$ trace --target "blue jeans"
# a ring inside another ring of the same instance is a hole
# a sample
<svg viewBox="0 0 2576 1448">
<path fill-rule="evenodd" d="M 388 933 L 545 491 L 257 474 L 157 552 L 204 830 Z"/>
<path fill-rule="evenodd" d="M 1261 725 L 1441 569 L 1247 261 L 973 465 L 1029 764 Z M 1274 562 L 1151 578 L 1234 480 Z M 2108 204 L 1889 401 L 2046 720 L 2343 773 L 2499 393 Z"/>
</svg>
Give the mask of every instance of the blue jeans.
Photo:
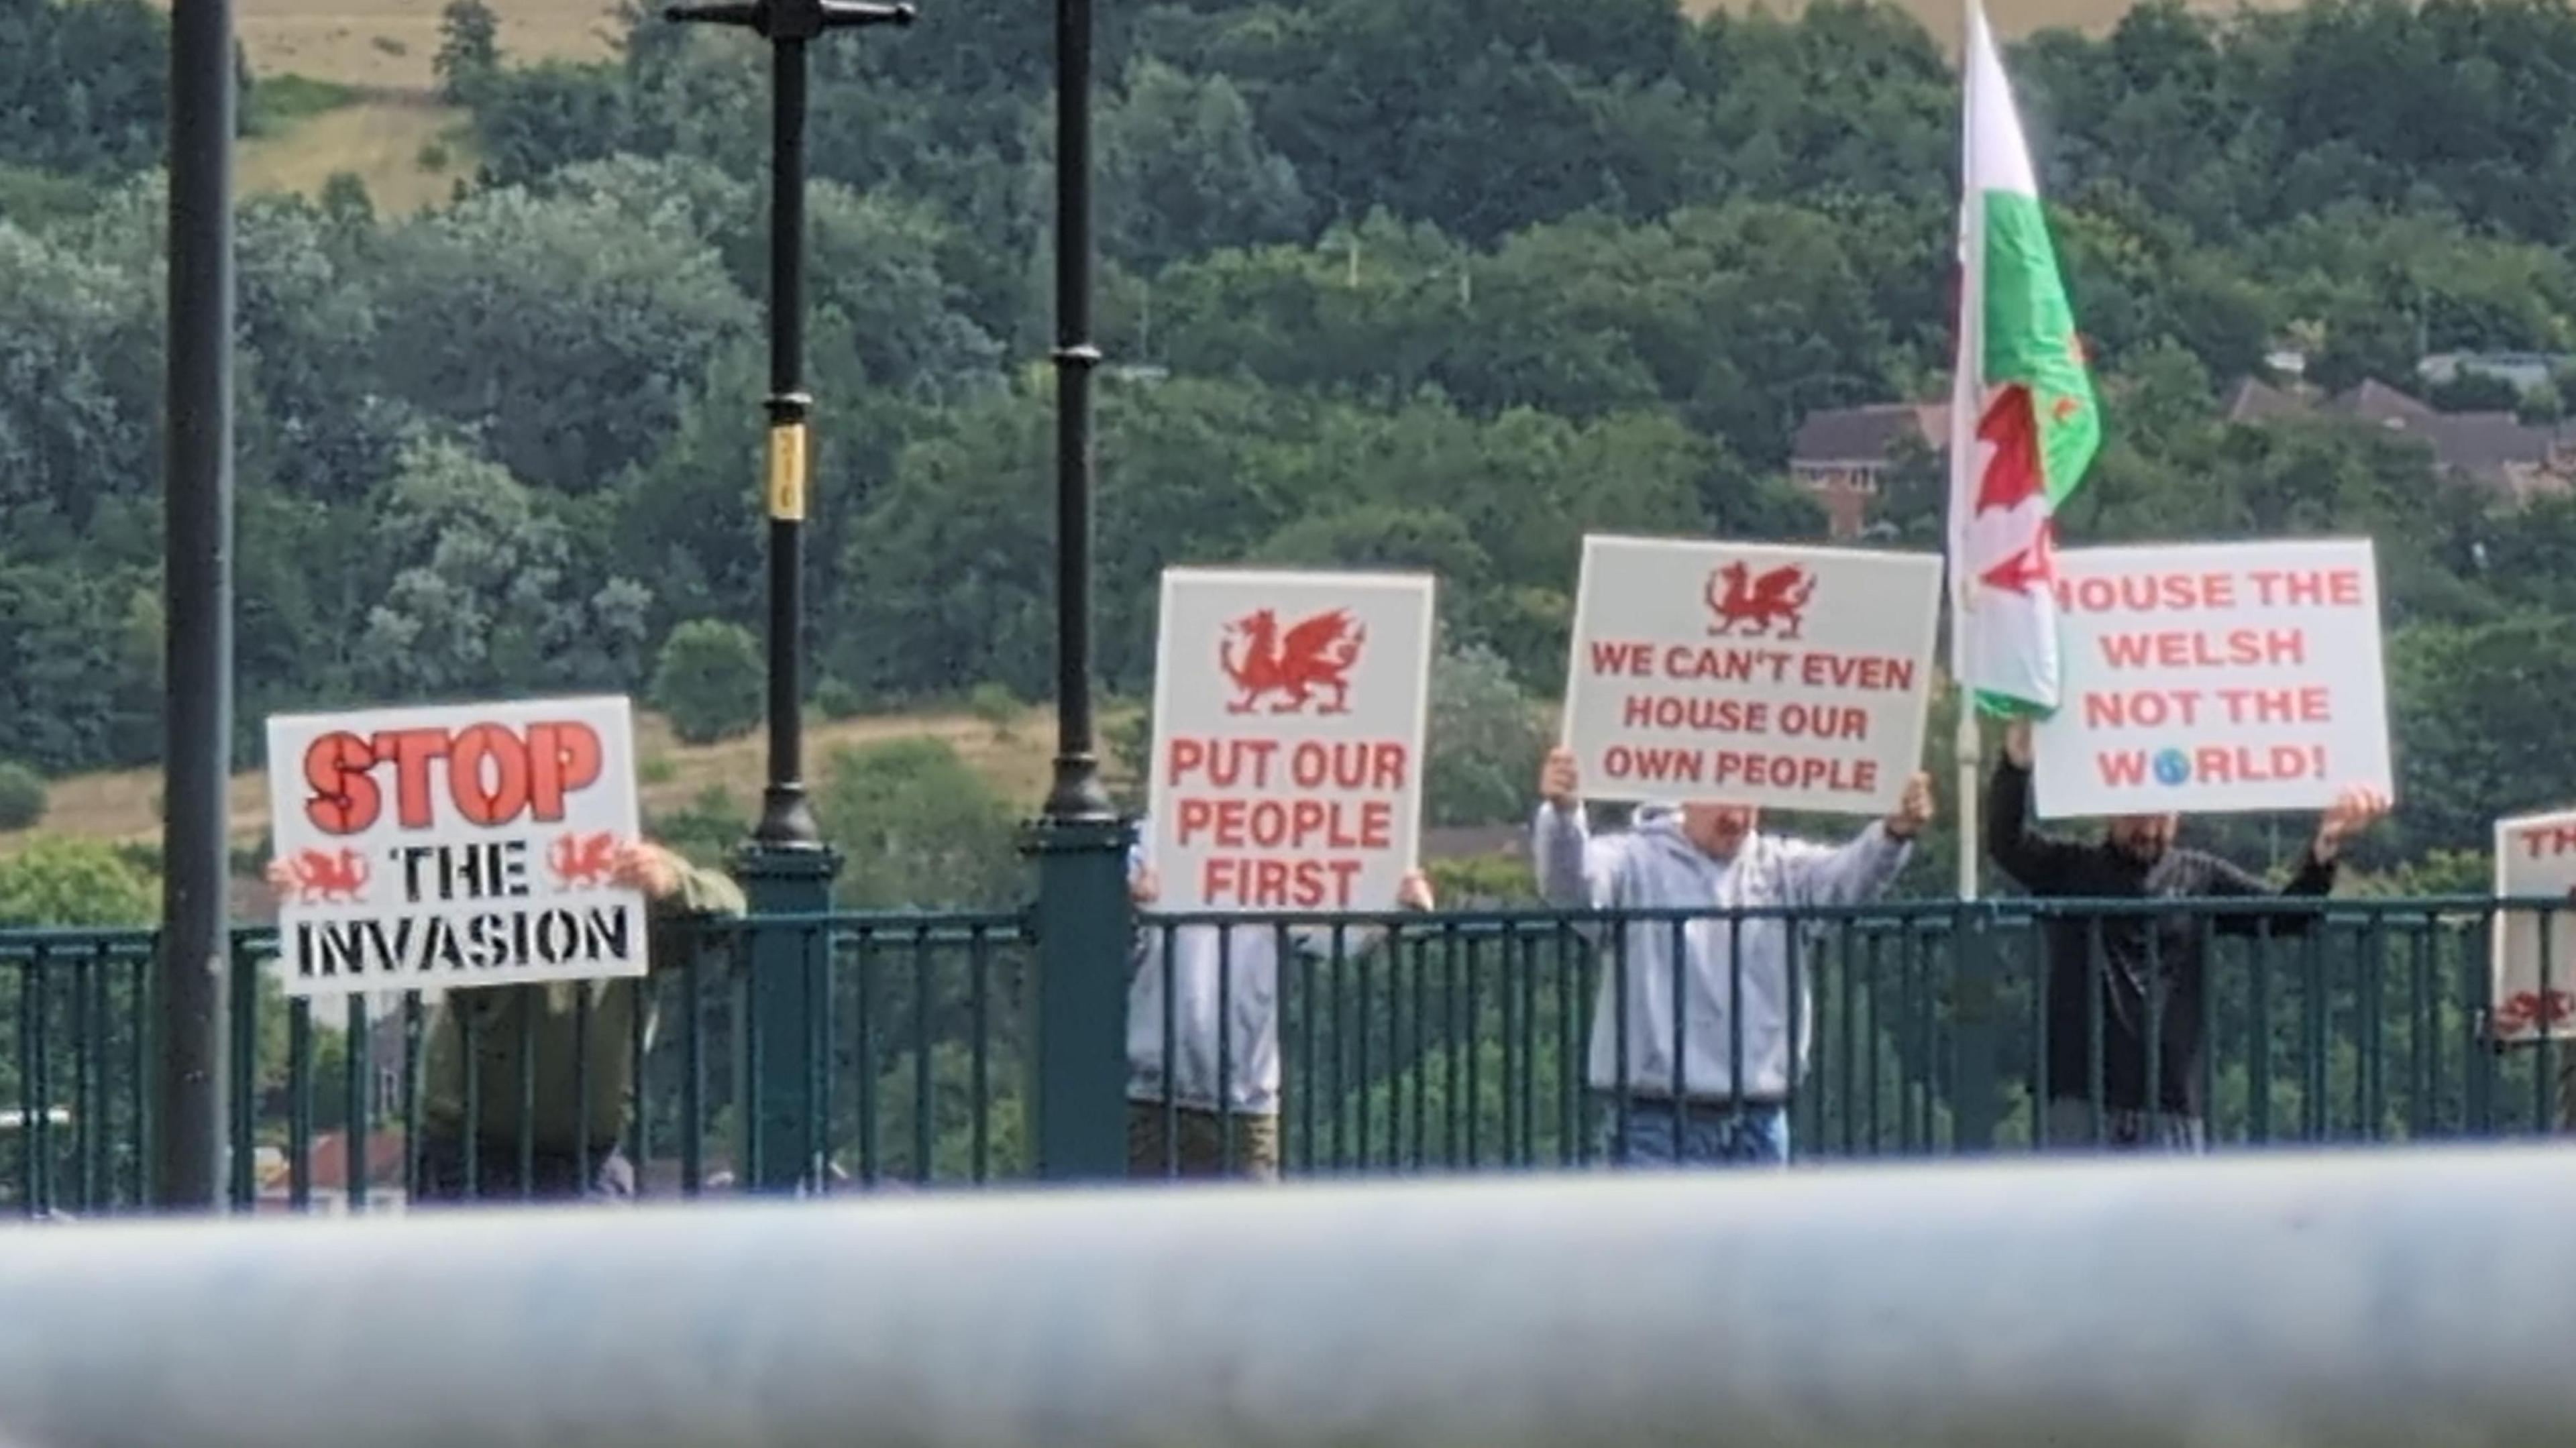
<svg viewBox="0 0 2576 1448">
<path fill-rule="evenodd" d="M 1693 1103 L 1679 1109 L 1670 1101 L 1635 1097 L 1629 1101 L 1624 1155 L 1620 1139 L 1618 1107 L 1614 1098 L 1600 1101 L 1599 1143 L 1602 1158 L 1614 1167 L 1785 1166 L 1790 1158 L 1790 1130 L 1786 1106 L 1775 1103 L 1731 1104 Z"/>
</svg>

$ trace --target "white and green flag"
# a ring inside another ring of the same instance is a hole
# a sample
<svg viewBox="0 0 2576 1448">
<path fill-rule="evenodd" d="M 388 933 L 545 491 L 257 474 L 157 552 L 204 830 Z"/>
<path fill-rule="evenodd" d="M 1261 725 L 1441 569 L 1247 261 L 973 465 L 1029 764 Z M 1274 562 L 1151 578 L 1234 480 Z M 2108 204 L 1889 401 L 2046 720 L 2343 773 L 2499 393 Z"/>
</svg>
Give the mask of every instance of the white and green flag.
<svg viewBox="0 0 2576 1448">
<path fill-rule="evenodd" d="M 2059 702 L 2060 668 L 2054 580 L 2054 514 L 2081 481 L 2101 441 L 2100 414 L 2041 206 L 2019 120 L 1980 4 L 1970 0 L 1964 60 L 1964 171 L 1960 229 L 1961 294 L 1950 442 L 1951 494 L 1949 518 L 1954 673 L 1992 713 L 2031 716 L 2051 713 Z"/>
</svg>

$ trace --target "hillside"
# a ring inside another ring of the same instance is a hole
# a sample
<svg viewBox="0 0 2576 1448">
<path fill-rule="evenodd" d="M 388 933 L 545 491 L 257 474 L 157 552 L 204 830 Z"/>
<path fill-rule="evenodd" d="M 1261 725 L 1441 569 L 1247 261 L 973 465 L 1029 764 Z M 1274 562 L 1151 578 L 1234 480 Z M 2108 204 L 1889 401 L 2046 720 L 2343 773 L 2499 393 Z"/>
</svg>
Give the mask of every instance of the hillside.
<svg viewBox="0 0 2576 1448">
<path fill-rule="evenodd" d="M 237 21 L 241 43 L 257 78 L 300 77 L 350 89 L 343 101 L 244 141 L 241 176 L 246 190 L 317 195 L 334 174 L 351 173 L 363 181 L 378 211 L 403 216 L 443 201 L 475 170 L 465 113 L 436 105 L 433 87 L 442 6 L 429 0 L 241 0 Z M 491 0 L 500 21 L 499 45 L 510 63 L 603 59 L 614 52 L 625 22 L 617 5 L 594 0 Z M 1994 0 L 1988 10 L 1999 32 L 2010 37 L 2056 26 L 2103 32 L 2131 7 L 2131 0 Z M 1947 48 L 1955 48 L 1961 10 L 1952 0 L 1897 0 Z M 1791 16 L 1805 8 L 1805 0 L 1682 0 L 1691 13 L 1760 7 Z M 2239 8 L 2231 3 L 2203 3 L 2193 8 L 2216 11 Z"/>
<path fill-rule="evenodd" d="M 1046 790 L 1053 745 L 1051 714 L 1034 710 L 1002 725 L 965 714 L 896 715 L 811 723 L 806 734 L 809 773 L 818 777 L 835 750 L 925 736 L 946 741 L 1008 801 L 1034 807 Z M 661 718 L 647 713 L 639 721 L 641 795 L 647 815 L 674 811 L 698 799 L 710 787 L 721 788 L 745 811 L 758 799 L 763 777 L 764 739 L 757 734 L 697 747 L 678 744 Z M 51 785 L 49 813 L 39 832 L 0 833 L 0 856 L 15 852 L 36 834 L 144 843 L 157 838 L 157 803 L 162 783 L 156 770 L 125 770 L 82 774 L 57 780 Z M 231 802 L 235 839 L 253 843 L 267 829 L 268 805 L 264 777 L 244 772 L 233 780 Z"/>
</svg>

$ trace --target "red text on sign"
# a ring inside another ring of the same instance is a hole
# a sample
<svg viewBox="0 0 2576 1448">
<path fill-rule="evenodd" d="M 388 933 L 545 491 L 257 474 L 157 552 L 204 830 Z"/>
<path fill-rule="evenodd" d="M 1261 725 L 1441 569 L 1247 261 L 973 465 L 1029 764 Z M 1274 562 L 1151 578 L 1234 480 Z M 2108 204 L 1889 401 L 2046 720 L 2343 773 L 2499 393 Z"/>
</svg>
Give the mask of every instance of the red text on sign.
<svg viewBox="0 0 2576 1448">
<path fill-rule="evenodd" d="M 1733 646 L 1673 645 L 1663 655 L 1663 673 L 1669 678 L 1726 682 L 1787 682 L 1794 654 L 1783 650 Z"/>
<path fill-rule="evenodd" d="M 2302 630 L 2238 628 L 2221 632 L 2179 631 L 2102 634 L 2101 640 L 2106 662 L 2116 668 L 2159 667 L 2173 669 L 2206 667 L 2303 665 L 2307 658 L 2306 636 Z"/>
<path fill-rule="evenodd" d="M 2265 688 L 2222 688 L 2215 691 L 2226 707 L 2230 722 L 2241 724 L 2327 724 L 2332 722 L 2331 693 L 2325 685 Z"/>
<path fill-rule="evenodd" d="M 2188 726 L 2198 722 L 2201 691 L 2194 689 L 2148 689 L 2144 690 L 2088 693 L 2083 697 L 2086 727 L 2100 729 L 2133 727 L 2160 728 L 2178 724 Z"/>
<path fill-rule="evenodd" d="M 1182 847 L 1201 846 L 1233 850 L 1383 850 L 1393 848 L 1394 806 L 1385 800 L 1263 799 L 1190 797 L 1180 799 L 1176 806 L 1177 841 Z"/>
<path fill-rule="evenodd" d="M 304 809 L 310 823 L 329 834 L 347 835 L 373 828 L 383 812 L 383 786 L 375 774 L 380 765 L 391 764 L 396 818 L 403 829 L 424 829 L 435 823 L 440 786 L 459 817 L 478 828 L 505 825 L 525 817 L 544 824 L 562 820 L 566 798 L 598 780 L 603 749 L 596 732 L 585 723 L 535 722 L 522 731 L 491 722 L 456 729 L 428 728 L 382 731 L 367 737 L 344 731 L 323 734 L 306 747 L 303 775 L 311 791 Z"/>
<path fill-rule="evenodd" d="M 2576 822 L 2527 828 L 2519 832 L 2518 837 L 2526 857 L 2534 859 L 2558 857 L 2576 852 Z"/>
<path fill-rule="evenodd" d="M 1596 675 L 1647 676 L 1653 669 L 1652 644 L 1609 641 L 1594 641 L 1590 646 L 1591 668 Z"/>
<path fill-rule="evenodd" d="M 1270 789 L 1278 786 L 1402 791 L 1409 775 L 1410 747 L 1402 742 L 1302 740 L 1288 746 L 1278 739 L 1181 738 L 1172 740 L 1165 752 L 1165 780 L 1172 786 L 1194 783 L 1220 788 Z"/>
<path fill-rule="evenodd" d="M 2118 611 L 2139 613 L 2229 609 L 2237 606 L 2238 592 L 2234 575 L 2222 572 L 2196 573 L 2173 573 L 2061 579 L 2056 586 L 2061 609 L 2071 612 L 2100 613 Z"/>
<path fill-rule="evenodd" d="M 2364 601 L 2361 572 L 2351 568 L 2327 569 L 2289 570 L 2260 569 L 2249 572 L 2259 602 L 2268 606 L 2360 607 Z"/>
<path fill-rule="evenodd" d="M 1200 897 L 1211 907 L 1294 910 L 1353 907 L 1355 885 L 1365 866 L 1359 859 L 1287 859 L 1217 855 L 1202 862 Z"/>
<path fill-rule="evenodd" d="M 2326 778 L 2327 752 L 2322 745 L 2208 745 L 2180 752 L 2187 768 L 2187 782 L 2200 785 L 2258 784 Z M 2096 753 L 2096 766 L 2104 785 L 2114 787 L 2144 787 L 2150 778 L 2150 756 L 2146 750 L 2115 750 Z"/>
</svg>

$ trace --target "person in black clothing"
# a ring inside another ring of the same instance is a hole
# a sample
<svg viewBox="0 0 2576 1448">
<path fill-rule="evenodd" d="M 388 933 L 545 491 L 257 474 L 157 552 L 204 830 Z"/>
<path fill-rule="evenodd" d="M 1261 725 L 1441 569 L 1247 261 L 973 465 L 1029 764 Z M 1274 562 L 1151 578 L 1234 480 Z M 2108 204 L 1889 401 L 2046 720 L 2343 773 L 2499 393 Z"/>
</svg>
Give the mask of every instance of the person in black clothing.
<svg viewBox="0 0 2576 1448">
<path fill-rule="evenodd" d="M 2101 1016 L 2099 1144 L 2120 1149 L 2200 1151 L 2206 1142 L 2200 1084 L 2205 933 L 2302 935 L 2315 917 L 2307 912 L 2277 914 L 2111 915 L 2050 920 L 2046 928 L 2049 963 L 2046 1060 L 2048 1141 L 2076 1145 L 2096 1143 L 2092 994 L 2098 938 Z M 2258 897 L 2277 893 L 2257 877 L 2207 853 L 2173 847 L 2179 817 L 2171 814 L 2114 817 L 2097 843 L 2080 843 L 2039 833 L 2029 822 L 2031 725 L 2016 721 L 2007 730 L 2003 757 L 1991 780 L 1985 822 L 1991 858 L 2035 897 L 2127 899 Z M 2389 801 L 2373 789 L 2351 788 L 2326 812 L 2299 870 L 2278 895 L 2318 897 L 2330 893 L 2342 842 L 2388 812 Z"/>
</svg>

